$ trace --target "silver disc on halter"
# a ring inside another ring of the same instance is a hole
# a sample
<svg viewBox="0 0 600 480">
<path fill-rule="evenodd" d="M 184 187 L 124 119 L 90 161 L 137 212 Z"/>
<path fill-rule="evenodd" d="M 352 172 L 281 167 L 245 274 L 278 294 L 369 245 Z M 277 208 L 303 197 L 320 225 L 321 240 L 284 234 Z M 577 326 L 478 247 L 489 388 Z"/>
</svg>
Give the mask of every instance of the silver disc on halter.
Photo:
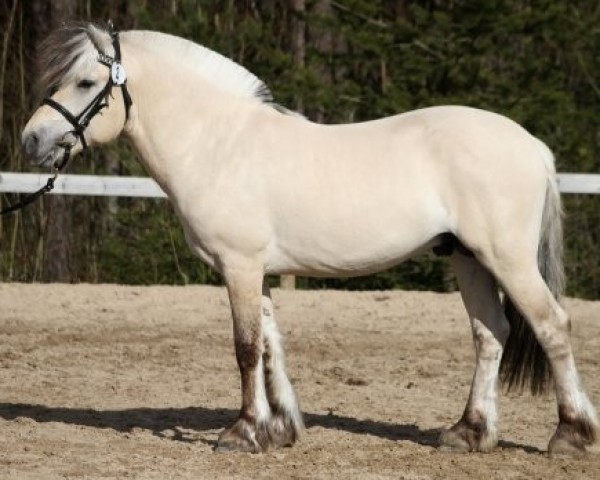
<svg viewBox="0 0 600 480">
<path fill-rule="evenodd" d="M 115 85 L 123 85 L 126 80 L 126 73 L 123 65 L 117 62 L 113 62 L 111 66 L 111 76 L 112 80 Z"/>
</svg>

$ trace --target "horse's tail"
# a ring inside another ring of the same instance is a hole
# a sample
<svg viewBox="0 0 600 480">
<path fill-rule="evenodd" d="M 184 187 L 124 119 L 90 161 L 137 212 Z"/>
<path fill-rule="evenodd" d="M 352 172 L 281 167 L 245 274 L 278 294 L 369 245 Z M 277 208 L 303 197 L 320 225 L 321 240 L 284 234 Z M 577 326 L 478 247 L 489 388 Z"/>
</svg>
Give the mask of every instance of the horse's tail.
<svg viewBox="0 0 600 480">
<path fill-rule="evenodd" d="M 529 386 L 532 394 L 537 395 L 544 392 L 551 379 L 551 369 L 548 358 L 534 334 L 529 324 L 512 302 L 506 294 L 504 301 L 504 310 L 511 327 L 510 334 L 505 347 L 500 367 L 500 379 L 509 391 L 515 387 L 522 389 Z M 556 178 L 553 154 L 545 144 L 539 141 L 547 172 L 547 187 L 538 248 L 538 268 L 549 289 L 556 299 L 560 299 L 564 289 L 562 214 L 560 195 Z"/>
</svg>

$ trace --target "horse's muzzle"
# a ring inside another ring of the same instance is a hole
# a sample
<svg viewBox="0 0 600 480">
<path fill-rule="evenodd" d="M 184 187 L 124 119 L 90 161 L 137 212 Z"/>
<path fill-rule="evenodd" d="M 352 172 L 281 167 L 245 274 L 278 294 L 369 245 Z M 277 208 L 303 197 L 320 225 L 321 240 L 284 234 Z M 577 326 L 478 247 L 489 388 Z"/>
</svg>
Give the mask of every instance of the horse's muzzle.
<svg viewBox="0 0 600 480">
<path fill-rule="evenodd" d="M 56 156 L 55 145 L 51 143 L 45 131 L 42 129 L 37 131 L 23 132 L 21 144 L 23 156 L 30 164 L 44 166 L 51 163 Z"/>
<path fill-rule="evenodd" d="M 40 137 L 36 132 L 32 132 L 22 138 L 22 152 L 27 160 L 37 157 L 38 152 L 40 144 Z"/>
</svg>

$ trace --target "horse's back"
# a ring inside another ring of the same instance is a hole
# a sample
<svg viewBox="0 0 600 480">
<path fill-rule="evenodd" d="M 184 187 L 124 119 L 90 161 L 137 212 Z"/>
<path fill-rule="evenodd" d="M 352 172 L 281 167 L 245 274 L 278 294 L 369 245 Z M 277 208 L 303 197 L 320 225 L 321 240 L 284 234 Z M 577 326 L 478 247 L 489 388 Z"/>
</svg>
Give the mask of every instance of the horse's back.
<svg viewBox="0 0 600 480">
<path fill-rule="evenodd" d="M 287 167 L 277 167 L 271 201 L 276 241 L 272 244 L 274 270 L 285 270 L 288 262 L 299 273 L 344 274 L 359 273 L 365 269 L 377 270 L 400 262 L 441 233 L 467 230 L 483 222 L 482 218 L 500 213 L 513 215 L 518 208 L 519 198 L 506 201 L 509 187 L 526 202 L 538 194 L 545 177 L 543 163 L 532 158 L 540 153 L 539 142 L 516 123 L 501 115 L 466 107 L 447 106 L 423 109 L 375 121 L 347 125 L 321 126 L 295 119 L 297 145 L 290 158 L 277 159 Z"/>
</svg>

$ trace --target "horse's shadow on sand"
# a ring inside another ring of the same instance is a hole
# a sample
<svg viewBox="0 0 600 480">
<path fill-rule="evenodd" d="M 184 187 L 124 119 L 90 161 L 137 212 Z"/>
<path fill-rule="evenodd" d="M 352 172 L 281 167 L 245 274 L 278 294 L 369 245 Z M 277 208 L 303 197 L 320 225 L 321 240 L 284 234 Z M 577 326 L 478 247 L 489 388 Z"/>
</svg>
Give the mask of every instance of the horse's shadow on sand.
<svg viewBox="0 0 600 480">
<path fill-rule="evenodd" d="M 159 437 L 188 442 L 199 441 L 215 446 L 215 442 L 201 439 L 191 439 L 180 432 L 185 431 L 201 432 L 220 429 L 232 423 L 237 417 L 238 412 L 231 409 L 199 407 L 175 408 L 135 408 L 119 410 L 98 410 L 82 408 L 56 407 L 28 404 L 0 403 L 0 418 L 7 420 L 14 420 L 18 418 L 28 418 L 37 422 L 57 422 L 67 424 L 114 430 L 123 433 L 128 433 L 136 429 L 147 430 Z M 304 418 L 307 428 L 319 427 L 349 432 L 356 434 L 367 434 L 394 441 L 408 441 L 422 446 L 439 447 L 440 429 L 420 429 L 417 425 L 391 423 L 369 420 L 364 420 L 333 414 L 304 413 Z M 537 448 L 500 440 L 499 447 L 520 449 L 528 453 L 542 453 Z"/>
</svg>

